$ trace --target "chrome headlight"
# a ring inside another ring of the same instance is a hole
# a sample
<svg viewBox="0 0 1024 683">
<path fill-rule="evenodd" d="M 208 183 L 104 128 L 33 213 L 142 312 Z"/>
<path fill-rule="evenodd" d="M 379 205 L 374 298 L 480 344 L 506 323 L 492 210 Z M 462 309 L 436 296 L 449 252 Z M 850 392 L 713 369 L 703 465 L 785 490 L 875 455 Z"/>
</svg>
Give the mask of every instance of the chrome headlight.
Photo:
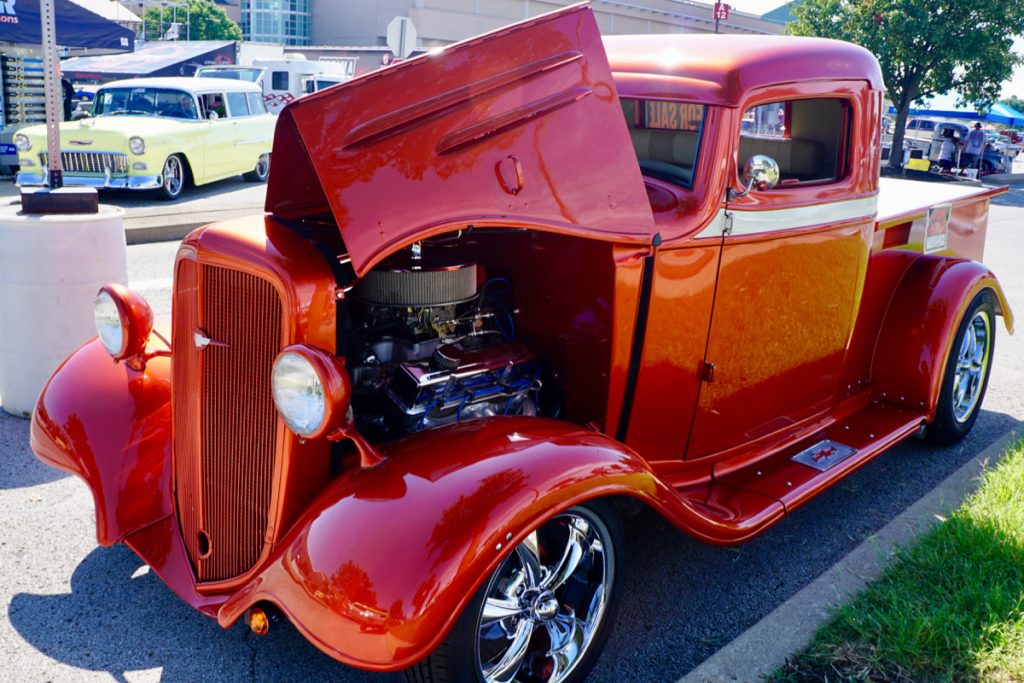
<svg viewBox="0 0 1024 683">
<path fill-rule="evenodd" d="M 25 134 L 16 134 L 13 139 L 16 149 L 23 152 L 28 151 L 32 148 L 32 142 Z"/>
<path fill-rule="evenodd" d="M 145 153 L 146 149 L 146 143 L 141 137 L 134 136 L 129 139 L 129 148 L 132 153 L 138 155 Z"/>
<path fill-rule="evenodd" d="M 309 360 L 298 353 L 292 352 L 283 352 L 275 361 L 272 372 L 272 388 L 275 405 L 282 418 L 290 429 L 299 436 L 307 437 L 321 431 L 326 415 L 326 404 L 323 384 L 318 373 Z"/>
<path fill-rule="evenodd" d="M 124 327 L 119 310 L 110 292 L 103 288 L 97 295 L 94 305 L 94 319 L 97 334 L 102 344 L 111 355 L 116 357 L 121 354 L 124 346 Z"/>
<path fill-rule="evenodd" d="M 144 353 L 153 327 L 153 316 L 151 308 L 141 296 L 119 284 L 108 284 L 100 289 L 94 302 L 94 319 L 97 335 L 104 347 L 115 360 L 123 360 L 132 358 Z"/>
</svg>

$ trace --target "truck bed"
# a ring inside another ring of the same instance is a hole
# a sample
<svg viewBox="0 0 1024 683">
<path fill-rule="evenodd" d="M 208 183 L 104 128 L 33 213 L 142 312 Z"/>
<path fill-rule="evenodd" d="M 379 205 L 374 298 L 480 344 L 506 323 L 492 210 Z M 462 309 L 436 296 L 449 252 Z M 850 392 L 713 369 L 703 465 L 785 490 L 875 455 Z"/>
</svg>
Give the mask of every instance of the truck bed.
<svg viewBox="0 0 1024 683">
<path fill-rule="evenodd" d="M 952 182 L 947 183 L 918 181 L 890 178 L 880 178 L 879 188 L 877 222 L 882 227 L 923 217 L 930 207 L 948 203 L 958 205 L 991 198 L 1007 191 L 1007 187 L 992 188 Z"/>
<path fill-rule="evenodd" d="M 992 198 L 1007 191 L 1007 187 L 992 188 L 958 183 L 938 183 L 887 178 L 882 178 L 880 182 L 876 223 L 876 248 L 895 247 L 982 261 L 987 227 L 989 203 Z M 944 206 L 949 206 L 947 226 L 941 227 L 948 213 L 940 209 Z M 940 208 L 933 219 L 928 212 L 933 208 Z M 936 230 L 939 234 L 939 244 L 933 242 Z"/>
</svg>

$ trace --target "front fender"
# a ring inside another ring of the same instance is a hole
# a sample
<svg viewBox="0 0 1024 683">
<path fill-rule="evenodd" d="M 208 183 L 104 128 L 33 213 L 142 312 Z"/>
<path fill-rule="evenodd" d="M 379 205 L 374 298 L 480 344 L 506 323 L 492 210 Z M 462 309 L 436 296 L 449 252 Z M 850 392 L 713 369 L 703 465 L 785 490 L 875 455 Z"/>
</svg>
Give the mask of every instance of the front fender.
<svg viewBox="0 0 1024 683">
<path fill-rule="evenodd" d="M 223 627 L 231 626 L 250 606 L 266 600 L 281 609 L 307 638 L 328 654 L 348 664 L 371 670 L 397 670 L 414 664 L 440 643 L 483 580 L 530 531 L 558 512 L 587 499 L 609 495 L 632 495 L 650 502 L 674 497 L 635 454 L 605 435 L 565 423 L 535 418 L 497 418 L 466 423 L 410 437 L 384 448 L 390 459 L 378 469 L 356 471 L 330 484 L 278 547 L 266 569 L 225 603 L 217 618 Z"/>
<path fill-rule="evenodd" d="M 152 358 L 144 371 L 133 370 L 124 363 L 115 364 L 100 342 L 95 338 L 78 349 L 59 367 L 40 395 L 32 418 L 30 445 L 37 457 L 48 464 L 76 475 L 85 481 L 94 496 L 98 543 L 111 546 L 128 534 L 172 513 L 170 493 L 170 365 L 167 357 Z"/>
<path fill-rule="evenodd" d="M 919 409 L 926 409 L 930 420 L 934 415 L 945 369 L 945 363 L 957 328 L 969 304 L 980 291 L 989 290 L 995 299 L 996 313 L 1002 315 L 1007 331 L 1013 333 L 1014 317 L 1000 285 L 992 272 L 979 262 L 934 256 L 921 256 L 909 267 L 897 287 L 883 321 L 874 355 L 871 374 L 886 399 Z"/>
</svg>

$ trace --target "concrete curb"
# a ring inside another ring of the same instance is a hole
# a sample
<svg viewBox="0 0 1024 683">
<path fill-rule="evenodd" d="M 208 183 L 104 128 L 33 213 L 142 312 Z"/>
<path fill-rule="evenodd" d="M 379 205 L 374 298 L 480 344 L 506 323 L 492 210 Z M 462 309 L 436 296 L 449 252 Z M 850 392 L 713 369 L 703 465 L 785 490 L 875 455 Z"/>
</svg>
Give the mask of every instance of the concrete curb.
<svg viewBox="0 0 1024 683">
<path fill-rule="evenodd" d="M 935 525 L 939 516 L 944 516 L 956 509 L 977 486 L 977 478 L 1017 436 L 1020 424 L 989 446 L 842 559 L 834 566 L 678 681 L 678 683 L 751 683 L 771 674 L 786 662 L 787 657 L 805 648 L 819 628 L 828 620 L 831 610 L 845 603 L 881 574 L 893 552 L 911 542 Z"/>
<path fill-rule="evenodd" d="M 193 230 L 209 223 L 211 221 L 203 221 L 173 225 L 165 225 L 138 227 L 125 227 L 126 241 L 128 245 L 135 245 L 169 241 L 178 241 L 182 239 Z"/>
<path fill-rule="evenodd" d="M 1009 174 L 995 174 L 983 177 L 984 184 L 1005 185 L 1015 186 L 1024 185 L 1024 173 L 1013 173 Z"/>
</svg>

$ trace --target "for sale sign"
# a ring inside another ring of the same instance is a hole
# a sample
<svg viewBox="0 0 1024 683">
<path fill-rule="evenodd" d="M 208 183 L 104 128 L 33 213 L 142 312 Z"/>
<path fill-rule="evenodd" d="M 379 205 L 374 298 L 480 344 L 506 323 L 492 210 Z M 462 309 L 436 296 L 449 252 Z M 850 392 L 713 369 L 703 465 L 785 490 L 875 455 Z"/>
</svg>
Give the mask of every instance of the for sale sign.
<svg viewBox="0 0 1024 683">
<path fill-rule="evenodd" d="M 951 208 L 951 204 L 942 204 L 930 208 L 927 213 L 924 249 L 924 253 L 932 253 L 942 251 L 947 248 L 947 239 Z"/>
</svg>

